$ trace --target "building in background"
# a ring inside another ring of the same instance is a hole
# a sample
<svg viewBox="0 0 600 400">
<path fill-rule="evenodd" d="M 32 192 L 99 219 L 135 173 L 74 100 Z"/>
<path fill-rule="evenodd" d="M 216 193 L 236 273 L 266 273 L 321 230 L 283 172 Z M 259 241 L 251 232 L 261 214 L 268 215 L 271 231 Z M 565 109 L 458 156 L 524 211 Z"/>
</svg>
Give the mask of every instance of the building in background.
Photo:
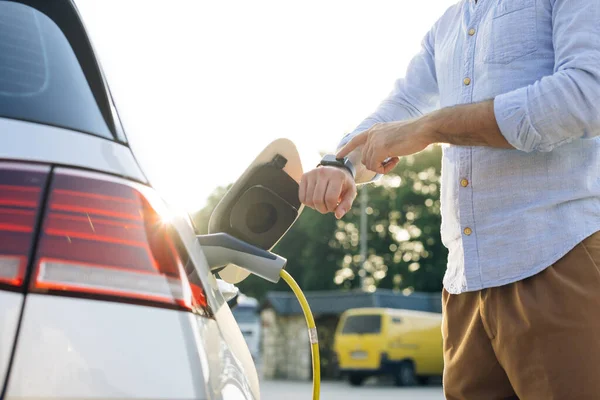
<svg viewBox="0 0 600 400">
<path fill-rule="evenodd" d="M 260 315 L 262 322 L 262 376 L 267 379 L 310 380 L 312 375 L 310 348 L 306 324 L 302 311 L 294 294 L 290 292 L 269 292 L 261 307 Z M 336 366 L 333 349 L 333 341 L 336 327 L 341 313 L 349 309 L 367 307 L 378 307 L 435 312 L 441 313 L 441 294 L 416 293 L 406 296 L 395 291 L 381 289 L 373 293 L 358 291 L 349 291 L 345 292 L 335 291 L 307 292 L 305 294 L 315 318 L 318 332 L 321 357 L 322 378 L 327 379 L 337 378 Z"/>
</svg>

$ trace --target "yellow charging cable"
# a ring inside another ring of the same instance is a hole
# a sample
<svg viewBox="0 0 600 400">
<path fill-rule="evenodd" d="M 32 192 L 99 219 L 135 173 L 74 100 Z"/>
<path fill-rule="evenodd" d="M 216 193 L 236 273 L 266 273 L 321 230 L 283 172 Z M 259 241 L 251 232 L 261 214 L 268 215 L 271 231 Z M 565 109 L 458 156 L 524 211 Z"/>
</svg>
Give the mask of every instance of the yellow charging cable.
<svg viewBox="0 0 600 400">
<path fill-rule="evenodd" d="M 311 343 L 312 364 L 313 374 L 313 400 L 319 400 L 320 396 L 320 360 L 318 339 L 315 321 L 306 298 L 298 284 L 288 272 L 284 270 L 281 270 L 280 274 L 283 279 L 290 287 L 296 296 L 299 302 L 305 317 L 308 327 L 310 343 Z"/>
</svg>

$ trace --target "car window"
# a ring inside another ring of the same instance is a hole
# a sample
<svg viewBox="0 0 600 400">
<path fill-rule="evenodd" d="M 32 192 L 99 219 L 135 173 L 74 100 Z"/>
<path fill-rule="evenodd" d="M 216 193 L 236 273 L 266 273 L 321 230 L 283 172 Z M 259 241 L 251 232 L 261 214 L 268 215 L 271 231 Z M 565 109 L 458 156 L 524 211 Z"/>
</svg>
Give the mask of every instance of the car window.
<svg viewBox="0 0 600 400">
<path fill-rule="evenodd" d="M 342 332 L 342 334 L 375 334 L 381 332 L 381 315 L 358 315 L 354 316 L 351 316 L 346 319 Z"/>
<path fill-rule="evenodd" d="M 46 15 L 28 6 L 8 1 L 0 1 L 0 117 L 13 118 L 73 129 L 109 138 L 113 137 L 102 115 L 79 63 L 68 41 L 58 26 Z"/>
<path fill-rule="evenodd" d="M 237 323 L 254 323 L 259 321 L 259 316 L 255 308 L 239 306 L 238 304 L 232 311 L 235 319 Z"/>
</svg>

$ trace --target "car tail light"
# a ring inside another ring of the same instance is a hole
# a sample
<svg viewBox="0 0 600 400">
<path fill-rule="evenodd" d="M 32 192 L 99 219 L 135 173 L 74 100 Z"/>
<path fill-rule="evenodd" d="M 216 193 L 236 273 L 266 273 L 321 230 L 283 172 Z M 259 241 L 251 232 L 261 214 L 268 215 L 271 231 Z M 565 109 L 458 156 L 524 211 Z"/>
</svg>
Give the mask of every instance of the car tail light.
<svg viewBox="0 0 600 400">
<path fill-rule="evenodd" d="M 185 271 L 187 256 L 171 226 L 165 222 L 157 210 L 165 207 L 147 187 L 99 175 L 60 169 L 55 172 L 50 186 L 48 203 L 40 237 L 32 283 L 32 291 L 81 296 L 170 307 L 180 309 L 206 311 L 207 305 L 203 290 L 199 283 L 191 285 Z"/>
<path fill-rule="evenodd" d="M 0 163 L 0 285 L 16 288 L 23 286 L 25 274 L 33 244 L 35 229 L 42 197 L 50 169 L 46 167 L 30 166 L 22 164 Z"/>
</svg>

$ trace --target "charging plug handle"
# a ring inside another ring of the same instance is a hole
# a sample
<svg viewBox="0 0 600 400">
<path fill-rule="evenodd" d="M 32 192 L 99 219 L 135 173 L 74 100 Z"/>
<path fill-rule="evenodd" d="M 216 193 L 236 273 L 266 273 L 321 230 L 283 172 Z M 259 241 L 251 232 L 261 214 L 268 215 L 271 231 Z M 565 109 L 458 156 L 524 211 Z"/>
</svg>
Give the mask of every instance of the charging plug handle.
<svg viewBox="0 0 600 400">
<path fill-rule="evenodd" d="M 271 282 L 276 283 L 280 280 L 280 273 L 287 263 L 286 259 L 275 254 L 252 245 L 234 237 L 226 233 L 216 233 L 218 234 L 198 235 L 197 238 L 201 246 L 210 268 L 213 271 L 229 264 L 234 264 L 262 278 Z"/>
</svg>

